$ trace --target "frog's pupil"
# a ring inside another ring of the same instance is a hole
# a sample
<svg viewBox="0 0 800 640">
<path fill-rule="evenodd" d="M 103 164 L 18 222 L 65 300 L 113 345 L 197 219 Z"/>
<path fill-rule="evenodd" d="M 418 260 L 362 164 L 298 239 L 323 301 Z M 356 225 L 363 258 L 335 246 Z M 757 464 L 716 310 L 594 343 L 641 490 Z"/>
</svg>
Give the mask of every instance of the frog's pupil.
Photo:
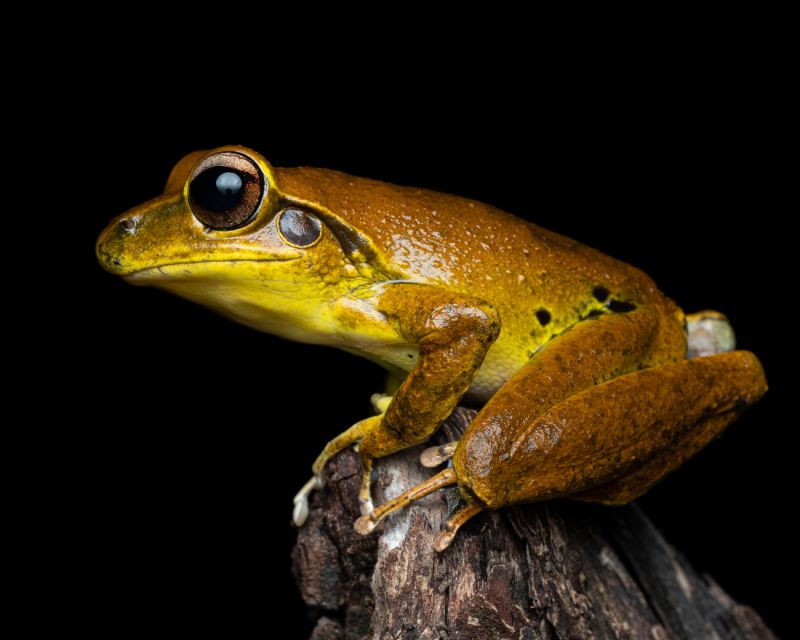
<svg viewBox="0 0 800 640">
<path fill-rule="evenodd" d="M 220 166 L 207 169 L 194 178 L 190 186 L 190 192 L 191 200 L 205 210 L 215 213 L 220 213 L 230 210 L 239 204 L 244 193 L 244 188 L 245 175 L 229 167 Z"/>
<path fill-rule="evenodd" d="M 227 171 L 219 175 L 216 180 L 216 186 L 220 193 L 227 195 L 231 195 L 239 192 L 242 186 L 242 179 L 235 173 L 231 171 Z"/>
</svg>

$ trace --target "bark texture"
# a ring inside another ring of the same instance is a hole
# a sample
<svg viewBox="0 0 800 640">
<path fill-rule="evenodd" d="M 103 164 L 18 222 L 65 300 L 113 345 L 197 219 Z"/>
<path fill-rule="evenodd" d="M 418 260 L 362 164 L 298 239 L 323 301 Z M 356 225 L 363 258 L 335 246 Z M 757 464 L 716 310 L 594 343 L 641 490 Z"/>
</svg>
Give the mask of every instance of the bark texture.
<svg viewBox="0 0 800 640">
<path fill-rule="evenodd" d="M 352 530 L 358 516 L 359 461 L 351 450 L 338 455 L 326 469 L 326 487 L 313 497 L 310 516 L 298 534 L 292 562 L 300 591 L 317 623 L 312 640 L 411 639 L 476 640 L 589 638 L 672 639 L 766 639 L 775 637 L 753 610 L 735 602 L 708 576 L 700 576 L 665 540 L 637 507 L 609 508 L 567 501 L 553 501 L 480 514 L 460 530 L 450 548 L 439 555 L 432 550 L 432 539 L 460 499 L 453 489 L 437 492 L 385 520 L 372 535 L 364 537 Z M 421 447 L 376 462 L 373 492 L 377 505 L 432 475 L 417 462 Z M 459 408 L 441 430 L 440 442 L 456 439 L 475 413 Z"/>
</svg>

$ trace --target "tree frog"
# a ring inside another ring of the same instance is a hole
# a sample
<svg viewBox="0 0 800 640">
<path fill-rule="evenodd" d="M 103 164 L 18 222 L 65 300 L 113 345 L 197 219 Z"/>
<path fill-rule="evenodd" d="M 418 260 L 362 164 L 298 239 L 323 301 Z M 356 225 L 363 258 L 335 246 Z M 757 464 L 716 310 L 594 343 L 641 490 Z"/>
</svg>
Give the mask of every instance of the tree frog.
<svg viewBox="0 0 800 640">
<path fill-rule="evenodd" d="M 274 168 L 261 154 L 239 145 L 188 154 L 173 167 L 163 194 L 115 218 L 98 238 L 96 252 L 102 267 L 133 284 L 158 287 L 208 307 L 243 325 L 293 340 L 337 347 L 381 364 L 390 372 L 389 394 L 373 397 L 378 414 L 363 419 L 330 441 L 313 465 L 313 476 L 295 499 L 294 521 L 300 526 L 307 515 L 307 495 L 319 485 L 326 461 L 347 447 L 355 446 L 364 466 L 357 531 L 367 534 L 388 514 L 442 487 L 456 485 L 464 502 L 432 541 L 436 550 L 445 550 L 462 524 L 483 510 L 558 497 L 618 505 L 635 499 L 717 436 L 767 389 L 763 369 L 753 353 L 733 350 L 733 337 L 725 318 L 711 311 L 687 316 L 640 270 L 491 206 L 467 198 L 381 182 L 320 168 Z M 425 482 L 376 508 L 369 497 L 372 461 L 426 441 L 463 398 L 483 407 L 459 441 L 425 450 L 420 461 L 427 466 L 448 465 Z M 687 357 L 687 326 L 702 327 L 706 339 L 696 357 Z"/>
</svg>

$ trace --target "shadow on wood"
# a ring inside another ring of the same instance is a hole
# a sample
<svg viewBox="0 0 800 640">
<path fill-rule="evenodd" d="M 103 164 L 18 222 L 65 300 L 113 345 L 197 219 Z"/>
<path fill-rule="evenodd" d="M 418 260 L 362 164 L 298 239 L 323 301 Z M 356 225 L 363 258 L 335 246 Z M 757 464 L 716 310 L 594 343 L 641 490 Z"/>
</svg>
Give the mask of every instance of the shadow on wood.
<svg viewBox="0 0 800 640">
<path fill-rule="evenodd" d="M 480 514 L 461 529 L 449 549 L 439 555 L 431 549 L 433 539 L 459 498 L 454 489 L 433 494 L 385 520 L 371 536 L 361 536 L 352 529 L 358 514 L 360 463 L 351 450 L 338 455 L 326 469 L 326 487 L 314 496 L 308 521 L 299 531 L 293 555 L 293 569 L 303 597 L 317 621 L 312 640 L 355 639 L 474 639 L 629 638 L 634 639 L 775 638 L 752 608 L 734 603 L 710 577 L 698 575 L 681 555 L 668 544 L 636 505 L 614 508 L 560 500 Z M 378 505 L 432 474 L 419 464 L 420 447 L 377 461 L 373 493 Z M 441 429 L 438 443 L 458 438 L 475 413 L 459 408 Z"/>
</svg>

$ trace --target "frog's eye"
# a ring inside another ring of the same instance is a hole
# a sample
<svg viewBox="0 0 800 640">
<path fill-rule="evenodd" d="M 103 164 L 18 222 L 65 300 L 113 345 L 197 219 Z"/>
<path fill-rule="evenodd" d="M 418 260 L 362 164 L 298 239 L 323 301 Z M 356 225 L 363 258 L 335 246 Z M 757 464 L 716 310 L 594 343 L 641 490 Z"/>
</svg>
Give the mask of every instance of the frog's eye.
<svg viewBox="0 0 800 640">
<path fill-rule="evenodd" d="M 289 244 L 296 247 L 303 248 L 310 247 L 318 241 L 321 235 L 321 224 L 319 219 L 299 209 L 291 208 L 287 208 L 280 213 L 277 221 L 280 234 L 285 241 Z"/>
<path fill-rule="evenodd" d="M 214 229 L 231 229 L 245 225 L 254 217 L 266 189 L 265 178 L 256 163 L 246 156 L 233 152 L 223 152 L 204 159 L 193 172 L 189 185 L 189 203 L 195 217 L 203 224 Z"/>
</svg>

